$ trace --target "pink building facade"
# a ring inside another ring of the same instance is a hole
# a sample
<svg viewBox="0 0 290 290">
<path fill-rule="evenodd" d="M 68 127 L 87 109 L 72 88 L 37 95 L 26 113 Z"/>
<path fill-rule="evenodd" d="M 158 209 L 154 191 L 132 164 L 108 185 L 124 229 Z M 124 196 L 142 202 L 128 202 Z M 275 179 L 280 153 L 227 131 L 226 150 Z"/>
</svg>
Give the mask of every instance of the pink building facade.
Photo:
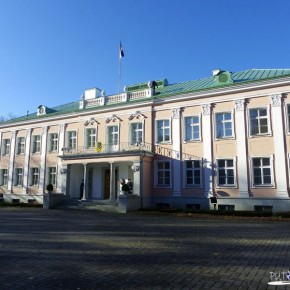
<svg viewBox="0 0 290 290">
<path fill-rule="evenodd" d="M 290 118 L 290 70 L 250 70 L 234 73 L 215 69 L 211 76 L 203 79 L 175 84 L 169 84 L 167 80 L 159 80 L 156 87 L 150 82 L 126 87 L 121 94 L 106 96 L 104 92 L 96 88 L 86 90 L 79 101 L 53 108 L 41 105 L 37 108 L 36 113 L 4 122 L 0 124 L 0 190 L 3 200 L 14 202 L 43 202 L 47 184 L 52 184 L 56 194 L 62 194 L 71 199 L 118 202 L 121 192 L 120 179 L 131 179 L 133 183 L 133 194 L 137 208 L 152 208 L 211 209 L 215 206 L 222 210 L 238 210 L 283 212 L 290 210 L 289 188 Z M 80 184 L 84 179 L 84 189 L 80 197 Z"/>
</svg>

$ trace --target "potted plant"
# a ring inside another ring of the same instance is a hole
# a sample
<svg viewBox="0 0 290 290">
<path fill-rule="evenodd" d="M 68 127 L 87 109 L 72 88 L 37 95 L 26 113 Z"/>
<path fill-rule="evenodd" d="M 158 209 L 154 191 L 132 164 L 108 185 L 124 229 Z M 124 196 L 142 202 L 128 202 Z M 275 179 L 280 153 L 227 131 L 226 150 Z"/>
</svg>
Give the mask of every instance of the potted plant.
<svg viewBox="0 0 290 290">
<path fill-rule="evenodd" d="M 52 184 L 48 184 L 46 187 L 46 189 L 48 193 L 52 193 L 53 189 L 53 185 Z"/>
</svg>

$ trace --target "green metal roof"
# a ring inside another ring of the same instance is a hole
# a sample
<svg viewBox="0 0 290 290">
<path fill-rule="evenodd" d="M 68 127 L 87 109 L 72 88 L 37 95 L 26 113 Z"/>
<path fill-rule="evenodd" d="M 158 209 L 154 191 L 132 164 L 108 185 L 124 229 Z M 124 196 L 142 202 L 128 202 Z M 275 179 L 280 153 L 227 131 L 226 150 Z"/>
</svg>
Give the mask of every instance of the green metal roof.
<svg viewBox="0 0 290 290">
<path fill-rule="evenodd" d="M 222 71 L 221 70 L 219 74 L 225 73 L 230 76 L 230 83 L 228 82 L 226 83 L 218 82 L 216 77 L 213 76 L 206 78 L 195 80 L 172 84 L 167 84 L 167 80 L 157 81 L 158 85 L 156 89 L 156 95 L 153 97 L 160 97 L 172 95 L 176 94 L 176 95 L 189 92 L 212 89 L 223 86 L 232 86 L 236 84 L 282 77 L 290 76 L 290 69 L 252 69 L 233 73 Z M 81 112 L 89 110 L 94 110 L 97 108 L 79 109 L 79 100 L 78 101 L 66 104 L 51 108 L 51 113 L 44 115 L 38 116 L 34 113 L 3 122 L 1 124 L 7 123 L 11 123 L 28 120 L 45 118 L 45 117 L 80 111 Z M 141 90 L 148 83 L 143 83 L 138 85 L 128 86 L 133 91 L 139 86 Z"/>
<path fill-rule="evenodd" d="M 174 84 L 170 84 L 167 86 L 159 88 L 156 88 L 156 92 L 161 96 L 167 95 L 178 94 L 185 92 L 191 92 L 208 89 L 215 88 L 218 86 L 215 81 L 215 78 L 211 76 L 211 77 L 201 79 L 179 83 Z M 290 69 L 253 69 L 233 73 L 231 73 L 231 77 L 233 82 L 232 84 L 224 84 L 225 85 L 233 85 L 239 83 L 254 81 L 278 77 L 286 76 L 290 76 Z M 222 86 L 223 84 L 218 84 Z"/>
</svg>

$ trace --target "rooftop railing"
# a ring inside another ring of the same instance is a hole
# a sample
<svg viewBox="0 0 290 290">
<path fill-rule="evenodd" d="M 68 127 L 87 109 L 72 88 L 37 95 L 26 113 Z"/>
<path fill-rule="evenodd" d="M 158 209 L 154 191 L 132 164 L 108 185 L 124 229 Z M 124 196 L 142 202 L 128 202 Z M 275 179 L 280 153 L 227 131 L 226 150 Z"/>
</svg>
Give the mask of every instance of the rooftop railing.
<svg viewBox="0 0 290 290">
<path fill-rule="evenodd" d="M 106 96 L 102 96 L 90 99 L 84 99 L 80 101 L 79 109 L 102 106 L 118 103 L 131 101 L 134 100 L 143 99 L 152 97 L 153 93 L 153 89 L 151 88 L 133 92 L 126 92 L 114 95 Z"/>
</svg>

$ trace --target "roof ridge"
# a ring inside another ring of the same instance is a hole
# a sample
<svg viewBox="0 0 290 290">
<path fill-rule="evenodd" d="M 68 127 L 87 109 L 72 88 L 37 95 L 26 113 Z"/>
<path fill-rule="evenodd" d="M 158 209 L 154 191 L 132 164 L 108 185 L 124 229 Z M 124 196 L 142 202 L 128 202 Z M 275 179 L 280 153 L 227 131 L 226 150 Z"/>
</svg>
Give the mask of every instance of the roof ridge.
<svg viewBox="0 0 290 290">
<path fill-rule="evenodd" d="M 282 68 L 277 69 L 275 68 L 265 69 L 261 68 L 259 69 L 255 68 L 255 69 L 244 70 L 244 71 L 257 70 L 267 70 L 265 71 L 270 70 L 282 70 L 280 71 L 286 70 L 290 70 L 290 68 L 286 68 L 280 69 Z"/>
</svg>

